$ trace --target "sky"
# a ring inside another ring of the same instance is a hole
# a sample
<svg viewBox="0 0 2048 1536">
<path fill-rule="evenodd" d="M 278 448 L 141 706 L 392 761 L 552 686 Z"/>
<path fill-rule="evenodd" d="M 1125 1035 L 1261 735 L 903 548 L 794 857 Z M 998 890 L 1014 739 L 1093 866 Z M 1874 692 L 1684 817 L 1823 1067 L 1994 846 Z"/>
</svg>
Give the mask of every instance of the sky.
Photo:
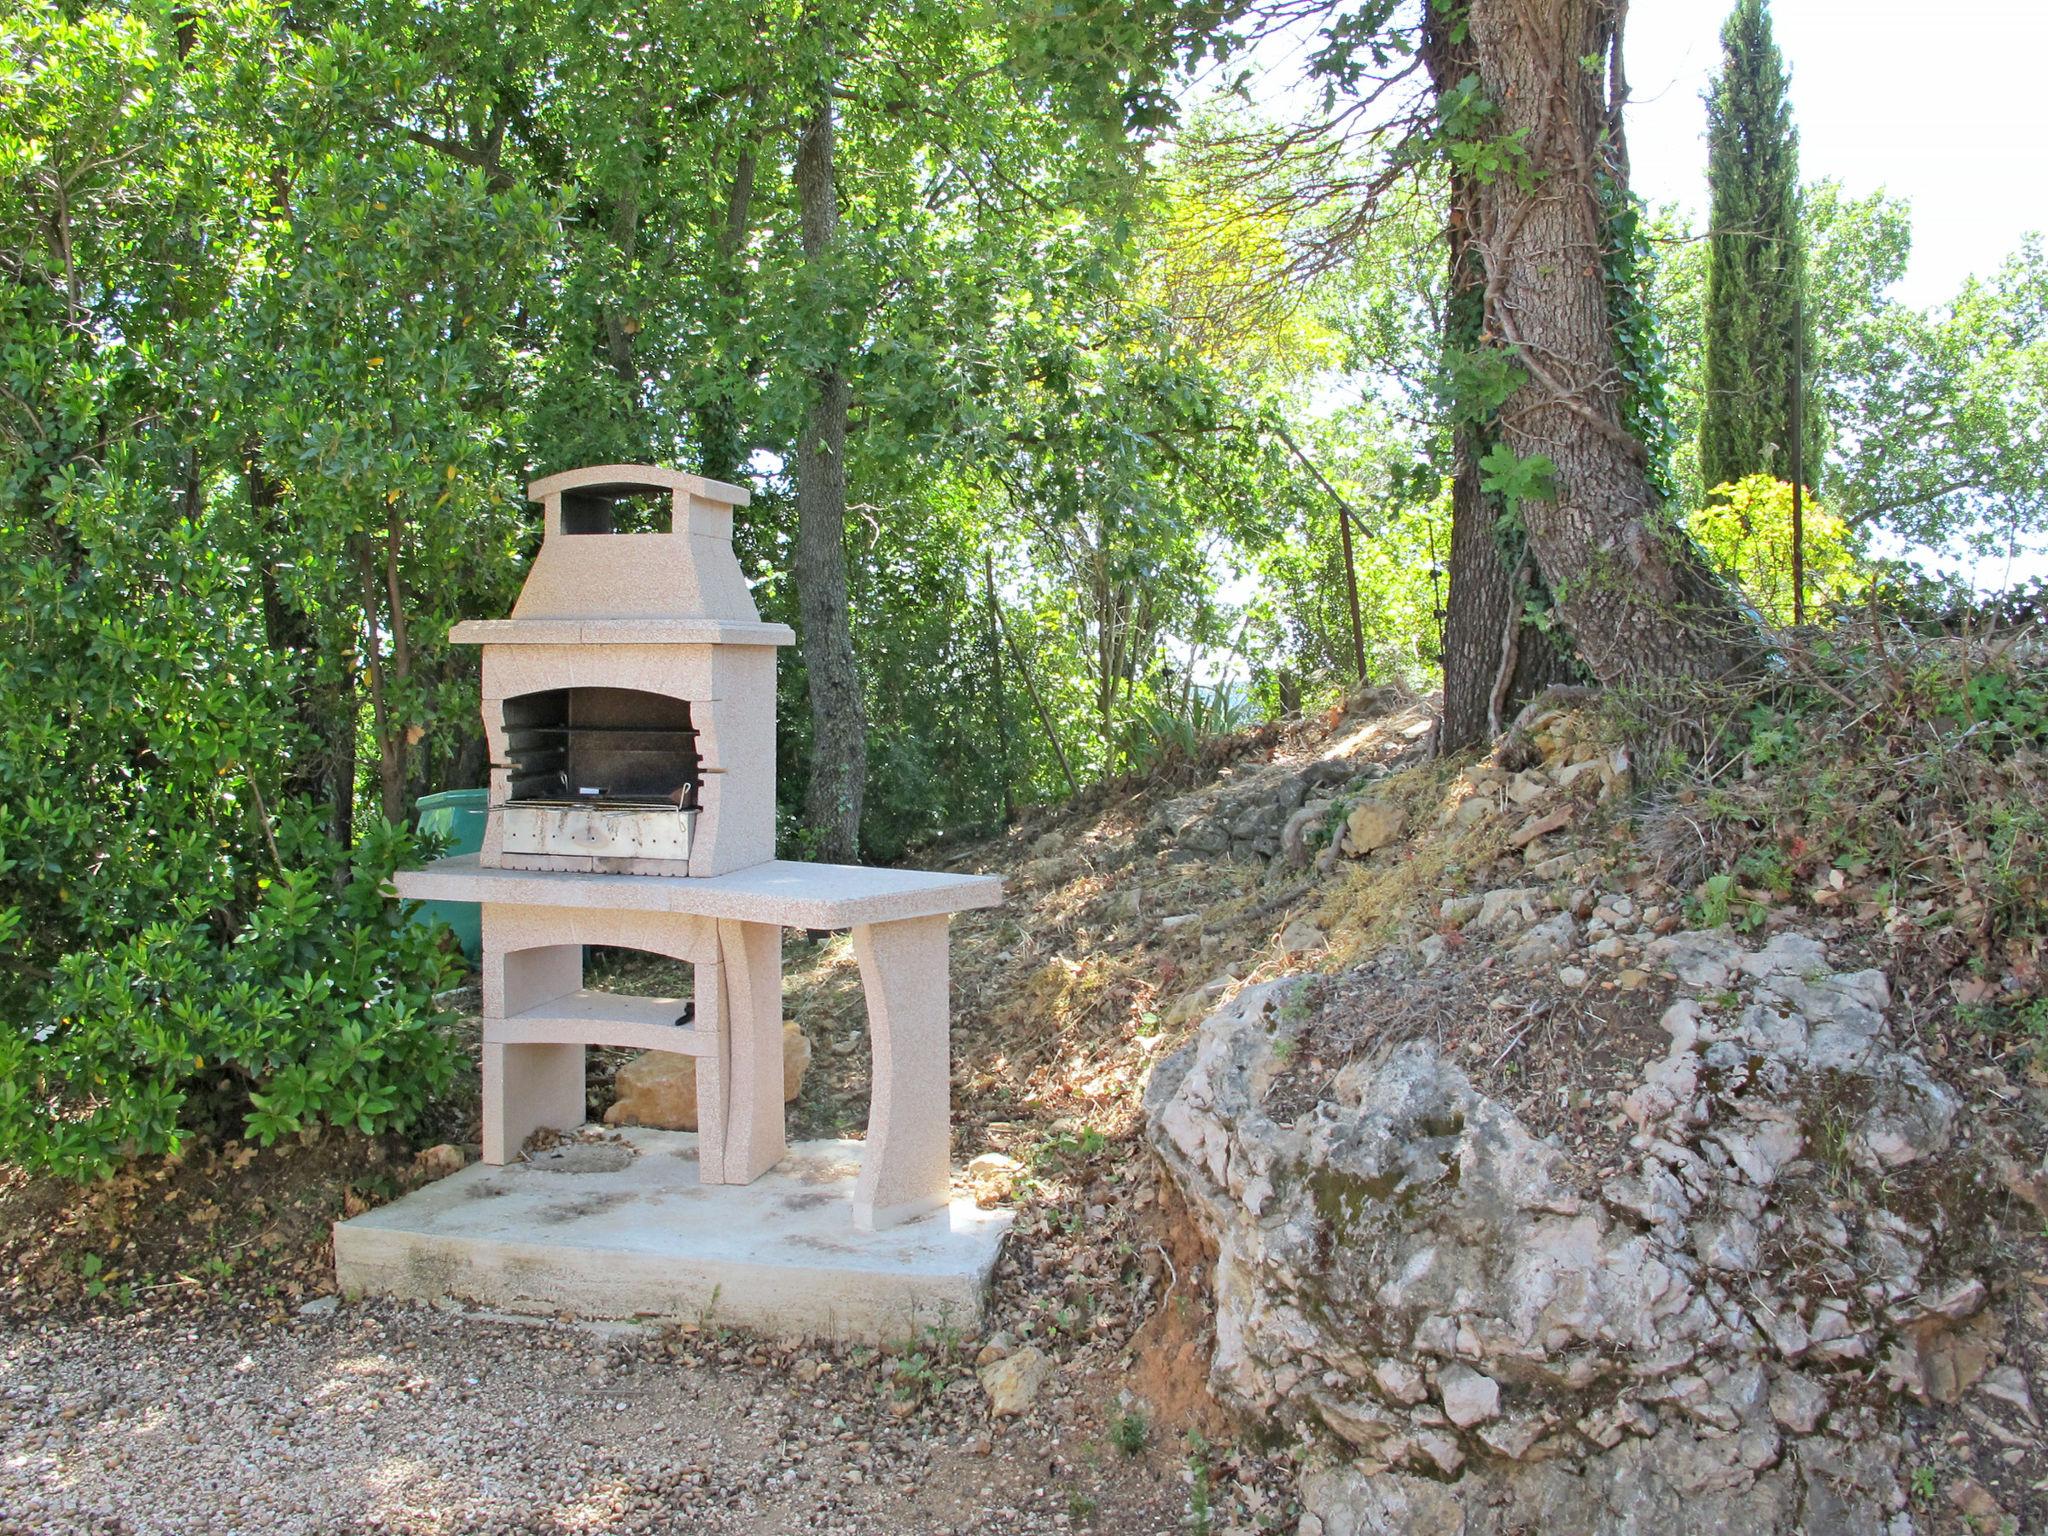
<svg viewBox="0 0 2048 1536">
<path fill-rule="evenodd" d="M 1914 216 L 1913 260 L 1896 296 L 1919 306 L 1947 300 L 1967 275 L 1993 270 L 2027 233 L 2048 229 L 2048 86 L 2041 69 L 2048 56 L 2048 0 L 1772 0 L 1776 41 L 1788 63 L 1804 180 L 1834 176 L 1858 196 L 1881 188 L 1911 201 Z M 1632 98 L 1625 117 L 1635 189 L 1652 204 L 1669 200 L 1702 213 L 1706 204 L 1703 93 L 1718 63 L 1724 0 L 1633 0 L 1626 19 L 1625 58 Z"/>
</svg>

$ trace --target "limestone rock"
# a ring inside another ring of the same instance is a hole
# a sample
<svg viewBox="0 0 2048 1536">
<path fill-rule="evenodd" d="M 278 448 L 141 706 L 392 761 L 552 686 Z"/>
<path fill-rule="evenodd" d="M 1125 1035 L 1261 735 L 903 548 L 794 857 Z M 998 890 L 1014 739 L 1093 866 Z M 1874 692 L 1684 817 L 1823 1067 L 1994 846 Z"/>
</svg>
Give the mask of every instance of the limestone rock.
<svg viewBox="0 0 2048 1536">
<path fill-rule="evenodd" d="M 1016 1417 L 1027 1410 L 1052 1372 L 1054 1362 L 1035 1346 L 1027 1346 L 981 1367 L 976 1374 L 989 1398 L 991 1417 Z"/>
<path fill-rule="evenodd" d="M 1817 1427 L 1829 1404 L 1829 1396 L 1826 1389 L 1811 1377 L 1796 1371 L 1780 1371 L 1774 1378 L 1768 1394 L 1768 1403 L 1773 1419 L 1784 1428 L 1798 1434 L 1809 1434 Z"/>
<path fill-rule="evenodd" d="M 1155 1068 L 1144 1098 L 1149 1141 L 1214 1248 L 1217 1320 L 1209 1384 L 1226 1407 L 1264 1425 L 1326 1426 L 1357 1452 L 1360 1471 L 1308 1471 L 1303 1532 L 1501 1535 L 1520 1529 L 1700 1536 L 1710 1531 L 1904 1536 L 1898 1446 L 1866 1399 L 1831 1406 L 1830 1388 L 1845 1365 L 1867 1378 L 1875 1361 L 1906 1390 L 1947 1403 L 1989 1378 L 1999 1347 L 1982 1286 L 1939 1269 L 1937 1235 L 1875 1201 L 1851 1225 L 1833 1211 L 1810 1135 L 1814 1103 L 1852 1083 L 1848 1154 L 1896 1168 L 1895 1132 L 1922 1158 L 1954 1138 L 1955 1103 L 1884 1018 L 1890 992 L 1881 972 L 1833 972 L 1819 943 L 1787 930 L 1757 949 L 1729 933 L 1654 933 L 1663 915 L 1620 893 L 1586 889 L 1560 905 L 1532 886 L 1443 901 L 1441 917 L 1527 957 L 1576 940 L 1575 918 L 1602 928 L 1618 949 L 1678 978 L 1681 995 L 1659 1019 L 1669 1047 L 1611 1095 L 1624 1137 L 1594 1179 L 1568 1142 L 1541 1137 L 1429 1040 L 1396 1033 L 1341 1064 L 1314 1106 L 1267 1097 L 1294 1045 L 1293 979 L 1246 987 Z M 1794 1286 L 1773 1255 L 1797 1247 L 1830 1295 Z"/>
<path fill-rule="evenodd" d="M 1493 1379 L 1462 1365 L 1455 1365 L 1445 1369 L 1439 1376 L 1438 1387 L 1446 1416 L 1460 1429 L 1471 1428 L 1499 1416 L 1500 1394 L 1498 1385 Z"/>
<path fill-rule="evenodd" d="M 1532 887 L 1509 887 L 1486 892 L 1481 899 L 1478 911 L 1468 921 L 1466 926 L 1474 931 L 1496 935 L 1515 931 L 1535 923 L 1544 894 L 1540 889 Z"/>
<path fill-rule="evenodd" d="M 1510 949 L 1510 961 L 1519 967 L 1528 968 L 1553 965 L 1574 949 L 1578 941 L 1578 928 L 1575 919 L 1568 913 L 1557 913 L 1528 930 Z"/>
<path fill-rule="evenodd" d="M 1346 823 L 1346 848 L 1353 856 L 1363 856 L 1398 841 L 1402 834 L 1405 818 L 1399 808 L 1384 801 L 1368 800 L 1357 805 L 1350 813 Z"/>
<path fill-rule="evenodd" d="M 695 1058 L 675 1052 L 647 1051 L 621 1066 L 616 1076 L 616 1099 L 603 1116 L 606 1124 L 695 1131 L 699 1125 Z M 797 1098 L 813 1054 L 809 1039 L 794 1021 L 785 1021 L 783 1032 L 783 1073 L 784 1103 Z"/>
<path fill-rule="evenodd" d="M 1302 955 L 1324 948 L 1327 942 L 1326 936 L 1320 927 L 1307 918 L 1299 918 L 1290 922 L 1281 932 L 1278 941 L 1281 950 L 1287 955 L 1294 956 Z"/>
</svg>

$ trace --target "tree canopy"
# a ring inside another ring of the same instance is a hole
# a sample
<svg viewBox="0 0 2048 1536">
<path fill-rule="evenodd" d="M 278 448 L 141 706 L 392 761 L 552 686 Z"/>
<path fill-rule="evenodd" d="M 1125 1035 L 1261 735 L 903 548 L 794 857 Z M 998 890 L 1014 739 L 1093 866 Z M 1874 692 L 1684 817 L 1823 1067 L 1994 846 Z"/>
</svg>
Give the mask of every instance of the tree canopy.
<svg viewBox="0 0 2048 1536">
<path fill-rule="evenodd" d="M 405 1118 L 451 1061 L 432 1001 L 456 962 L 379 898 L 420 795 L 484 782 L 475 657 L 446 643 L 453 620 L 505 613 L 540 534 L 524 482 L 587 462 L 657 461 L 749 485 L 740 554 L 763 614 L 800 628 L 779 678 L 778 782 L 785 853 L 884 859 L 1097 784 L 1177 771 L 1212 736 L 1376 682 L 1446 690 L 1446 745 L 1474 744 L 1545 681 L 1720 673 L 1782 617 L 1780 462 L 1703 522 L 1731 313 L 1763 302 L 1767 273 L 1719 266 L 1725 241 L 1805 259 L 1816 490 L 1851 593 L 1884 557 L 2026 547 L 2048 520 L 2048 266 L 2037 241 L 1933 309 L 1898 301 L 1910 213 L 1885 195 L 1796 182 L 1780 66 L 1744 0 L 1716 121 L 1760 134 L 1703 237 L 1629 192 L 1618 7 L 1572 7 L 1576 53 L 1537 57 L 1513 39 L 1546 0 L 1436 4 L 863 5 L 269 3 L 28 0 L 0 21 L 0 570 L 12 596 L 0 620 L 0 1152 L 85 1174 L 219 1120 L 271 1137 L 324 1117 L 373 1129 Z M 1261 38 L 1307 36 L 1311 98 L 1248 100 Z"/>
</svg>

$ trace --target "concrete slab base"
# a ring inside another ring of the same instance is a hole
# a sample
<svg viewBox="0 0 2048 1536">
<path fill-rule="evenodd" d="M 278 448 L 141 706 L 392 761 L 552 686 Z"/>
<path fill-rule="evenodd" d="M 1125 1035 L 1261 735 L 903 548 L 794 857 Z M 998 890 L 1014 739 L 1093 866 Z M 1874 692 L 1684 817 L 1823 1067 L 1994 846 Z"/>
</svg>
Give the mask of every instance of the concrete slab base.
<svg viewBox="0 0 2048 1536">
<path fill-rule="evenodd" d="M 961 1200 L 926 1217 L 872 1233 L 854 1230 L 851 1204 L 863 1143 L 848 1141 L 801 1141 L 768 1173 L 747 1186 L 699 1185 L 695 1134 L 629 1128 L 618 1142 L 577 1142 L 530 1161 L 495 1167 L 480 1163 L 334 1228 L 337 1278 L 341 1292 L 430 1301 L 450 1298 L 503 1313 L 542 1318 L 663 1320 L 743 1327 L 781 1337 L 826 1337 L 883 1344 L 913 1338 L 924 1326 L 979 1327 L 989 1279 L 1010 1217 Z"/>
</svg>

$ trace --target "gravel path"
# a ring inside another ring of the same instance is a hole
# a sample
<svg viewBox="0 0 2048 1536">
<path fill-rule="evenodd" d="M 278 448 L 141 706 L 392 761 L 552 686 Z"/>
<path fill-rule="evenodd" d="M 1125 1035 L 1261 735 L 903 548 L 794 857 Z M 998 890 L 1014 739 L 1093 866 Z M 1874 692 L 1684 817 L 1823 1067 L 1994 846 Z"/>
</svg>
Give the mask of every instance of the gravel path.
<svg viewBox="0 0 2048 1536">
<path fill-rule="evenodd" d="M 0 1532 L 7 1536 L 258 1536 L 492 1532 L 891 1533 L 1172 1532 L 1188 1507 L 1179 1468 L 1160 1453 L 1128 1459 L 1104 1445 L 1102 1419 L 1113 1385 L 1059 1376 L 1027 1420 L 990 1429 L 973 1375 L 958 1377 L 917 1414 L 902 1417 L 866 1357 L 822 1351 L 777 1359 L 746 1339 L 678 1339 L 501 1324 L 375 1303 L 269 1322 L 209 1309 L 173 1317 L 116 1316 L 9 1326 L 0 1332 Z"/>
</svg>

